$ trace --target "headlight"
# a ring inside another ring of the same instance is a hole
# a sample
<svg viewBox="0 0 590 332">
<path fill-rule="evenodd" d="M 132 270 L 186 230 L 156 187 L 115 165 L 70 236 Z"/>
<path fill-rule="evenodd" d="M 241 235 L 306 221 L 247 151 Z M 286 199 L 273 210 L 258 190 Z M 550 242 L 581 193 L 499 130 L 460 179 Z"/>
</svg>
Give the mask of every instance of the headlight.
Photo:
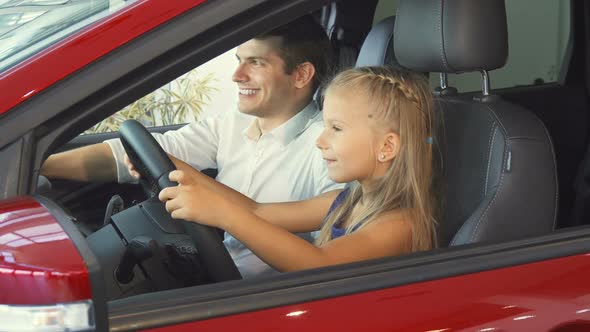
<svg viewBox="0 0 590 332">
<path fill-rule="evenodd" d="M 0 305 L 0 331 L 4 332 L 39 331 L 76 331 L 93 329 L 95 327 L 92 301 L 80 301 L 82 302 L 66 303 L 51 305 L 35 306 L 13 305 Z"/>
</svg>

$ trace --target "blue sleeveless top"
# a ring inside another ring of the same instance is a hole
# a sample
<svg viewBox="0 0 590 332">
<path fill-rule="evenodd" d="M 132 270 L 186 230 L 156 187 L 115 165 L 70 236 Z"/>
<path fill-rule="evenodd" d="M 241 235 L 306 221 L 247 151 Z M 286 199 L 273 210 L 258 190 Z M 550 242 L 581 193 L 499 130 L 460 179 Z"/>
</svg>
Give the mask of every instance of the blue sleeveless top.
<svg viewBox="0 0 590 332">
<path fill-rule="evenodd" d="M 326 218 L 339 206 L 340 206 L 346 197 L 349 192 L 349 187 L 347 187 L 341 192 L 340 192 L 331 205 L 326 216 Z M 338 238 L 345 235 L 346 230 L 337 226 L 341 224 L 343 220 L 338 220 L 333 226 L 332 224 L 331 240 Z M 357 224 L 353 229 L 353 231 L 361 225 Z"/>
</svg>

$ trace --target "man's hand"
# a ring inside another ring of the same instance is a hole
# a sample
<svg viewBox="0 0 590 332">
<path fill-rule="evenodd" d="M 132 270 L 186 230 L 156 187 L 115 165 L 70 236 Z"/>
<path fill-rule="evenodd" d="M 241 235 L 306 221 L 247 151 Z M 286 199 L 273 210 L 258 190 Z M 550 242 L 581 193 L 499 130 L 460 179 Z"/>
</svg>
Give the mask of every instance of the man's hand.
<svg viewBox="0 0 590 332">
<path fill-rule="evenodd" d="M 198 171 L 192 167 L 179 159 L 169 154 L 168 155 L 168 156 L 178 170 L 182 170 L 190 172 L 191 171 Z M 127 154 L 125 154 L 124 157 L 124 162 L 131 176 L 137 179 L 140 179 L 141 177 L 140 173 L 138 172 L 133 164 Z"/>
<path fill-rule="evenodd" d="M 133 177 L 136 179 L 140 179 L 141 177 L 141 175 L 137 171 L 131 161 L 127 154 L 125 154 L 124 157 L 124 163 L 132 177 Z"/>
</svg>

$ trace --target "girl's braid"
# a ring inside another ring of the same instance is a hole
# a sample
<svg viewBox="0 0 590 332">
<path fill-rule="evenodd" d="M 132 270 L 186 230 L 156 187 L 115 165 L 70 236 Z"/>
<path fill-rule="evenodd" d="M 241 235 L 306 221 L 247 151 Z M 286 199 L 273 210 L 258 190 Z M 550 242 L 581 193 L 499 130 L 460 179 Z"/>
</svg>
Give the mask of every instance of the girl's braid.
<svg viewBox="0 0 590 332">
<path fill-rule="evenodd" d="M 414 90 L 409 86 L 403 82 L 403 77 L 401 80 L 383 75 L 379 74 L 375 74 L 376 77 L 389 83 L 395 88 L 397 89 L 410 101 L 419 109 L 421 109 L 420 104 L 420 99 Z"/>
<path fill-rule="evenodd" d="M 422 105 L 421 99 L 414 88 L 414 87 L 406 83 L 403 76 L 396 78 L 380 74 L 374 73 L 376 77 L 392 85 L 396 89 L 402 93 L 407 100 L 411 102 L 424 118 L 425 114 L 423 110 L 424 105 Z M 430 135 L 431 131 L 431 119 L 425 119 L 427 124 L 427 131 Z"/>
</svg>

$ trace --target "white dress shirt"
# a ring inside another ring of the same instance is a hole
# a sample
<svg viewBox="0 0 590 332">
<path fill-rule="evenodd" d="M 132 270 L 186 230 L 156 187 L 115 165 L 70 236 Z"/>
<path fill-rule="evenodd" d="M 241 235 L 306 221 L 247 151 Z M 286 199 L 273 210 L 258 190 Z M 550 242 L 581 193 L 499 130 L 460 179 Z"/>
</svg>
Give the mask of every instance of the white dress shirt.
<svg viewBox="0 0 590 332">
<path fill-rule="evenodd" d="M 256 117 L 243 114 L 237 110 L 189 124 L 177 130 L 153 135 L 165 151 L 200 170 L 211 168 L 219 169 L 216 180 L 261 203 L 304 200 L 328 191 L 342 188 L 345 184 L 336 184 L 328 176 L 327 167 L 315 143 L 323 128 L 322 119 L 315 102 L 311 102 L 304 109 L 282 125 L 265 134 L 261 134 Z M 224 243 L 244 278 L 264 274 L 270 274 L 276 272 L 257 257 L 241 243 L 226 232 Z M 134 182 L 123 162 L 124 148 L 118 139 L 104 141 L 111 146 L 117 165 L 118 182 Z M 307 239 L 312 240 L 308 233 Z"/>
</svg>

